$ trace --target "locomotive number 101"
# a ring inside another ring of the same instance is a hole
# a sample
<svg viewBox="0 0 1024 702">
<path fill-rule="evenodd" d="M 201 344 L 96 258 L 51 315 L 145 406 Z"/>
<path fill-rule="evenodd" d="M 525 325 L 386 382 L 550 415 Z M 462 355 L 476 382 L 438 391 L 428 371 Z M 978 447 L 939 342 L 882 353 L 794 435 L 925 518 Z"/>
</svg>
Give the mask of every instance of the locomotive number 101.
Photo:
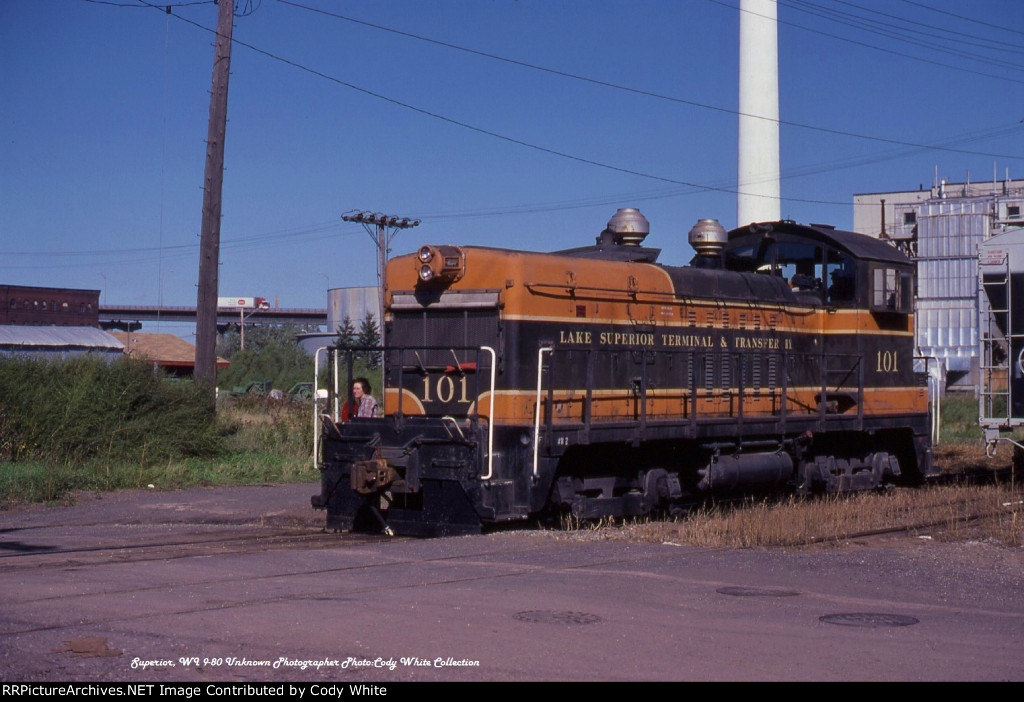
<svg viewBox="0 0 1024 702">
<path fill-rule="evenodd" d="M 876 371 L 886 373 L 898 373 L 898 354 L 894 351 L 880 351 L 877 352 L 877 366 Z"/>
<path fill-rule="evenodd" d="M 460 404 L 470 404 L 468 382 L 468 378 L 465 374 L 457 380 L 448 374 L 441 374 L 432 384 L 430 375 L 424 375 L 421 399 L 426 403 L 437 401 L 444 403 L 456 402 Z"/>
</svg>

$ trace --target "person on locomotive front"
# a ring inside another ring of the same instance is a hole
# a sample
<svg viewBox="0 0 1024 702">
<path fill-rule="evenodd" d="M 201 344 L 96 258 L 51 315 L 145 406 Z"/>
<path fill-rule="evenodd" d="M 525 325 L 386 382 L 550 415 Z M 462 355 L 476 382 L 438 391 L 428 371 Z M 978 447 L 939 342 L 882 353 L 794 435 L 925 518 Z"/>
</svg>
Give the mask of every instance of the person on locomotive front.
<svg viewBox="0 0 1024 702">
<path fill-rule="evenodd" d="M 342 421 L 346 421 L 352 417 L 365 417 L 370 418 L 378 416 L 378 405 L 375 398 L 371 394 L 372 388 L 368 379 L 364 377 L 354 379 L 351 390 L 353 400 L 346 402 L 342 410 Z"/>
</svg>

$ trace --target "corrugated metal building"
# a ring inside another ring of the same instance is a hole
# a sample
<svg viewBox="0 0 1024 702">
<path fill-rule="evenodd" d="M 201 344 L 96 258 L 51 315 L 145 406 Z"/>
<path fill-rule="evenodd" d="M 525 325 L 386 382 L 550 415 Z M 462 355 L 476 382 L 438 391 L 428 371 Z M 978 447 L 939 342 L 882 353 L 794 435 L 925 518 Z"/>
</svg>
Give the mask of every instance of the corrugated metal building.
<svg viewBox="0 0 1024 702">
<path fill-rule="evenodd" d="M 917 276 L 916 323 L 917 345 L 922 355 L 941 359 L 949 373 L 965 374 L 972 369 L 972 360 L 978 356 L 978 316 L 977 301 L 978 279 L 978 245 L 992 235 L 992 197 L 977 198 L 933 199 L 920 204 L 917 215 Z"/>
<path fill-rule="evenodd" d="M 1008 171 L 1002 180 L 954 183 L 937 179 L 930 189 L 854 194 L 854 229 L 865 234 L 890 239 L 913 257 L 917 264 L 916 317 L 916 342 L 921 354 L 941 360 L 951 384 L 974 385 L 979 353 L 978 246 L 992 236 L 1024 225 L 1024 179 L 1010 179 Z"/>
<path fill-rule="evenodd" d="M 979 245 L 995 235 L 1024 226 L 1024 189 L 1007 189 L 1005 193 L 970 197 L 950 197 L 944 193 L 914 205 L 914 249 L 917 266 L 916 321 L 916 342 L 921 354 L 941 360 L 948 373 L 948 382 L 975 386 L 979 350 L 978 255 Z"/>
<path fill-rule="evenodd" d="M 125 348 L 116 338 L 97 328 L 87 327 L 12 325 L 0 325 L 0 357 L 22 357 L 44 359 L 63 359 L 84 355 L 99 355 L 111 360 L 122 357 Z"/>
</svg>

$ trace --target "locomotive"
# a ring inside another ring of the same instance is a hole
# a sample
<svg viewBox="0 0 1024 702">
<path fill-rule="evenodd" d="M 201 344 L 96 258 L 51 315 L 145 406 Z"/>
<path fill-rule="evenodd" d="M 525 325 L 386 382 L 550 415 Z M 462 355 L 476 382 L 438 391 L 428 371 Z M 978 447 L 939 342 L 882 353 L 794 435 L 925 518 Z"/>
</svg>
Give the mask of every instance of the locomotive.
<svg viewBox="0 0 1024 702">
<path fill-rule="evenodd" d="M 697 254 L 687 267 L 659 265 L 660 250 L 644 246 L 650 225 L 638 209 L 624 208 L 612 217 L 594 245 L 547 253 L 470 246 L 428 245 L 388 263 L 386 275 L 385 347 L 373 351 L 384 369 L 381 416 L 342 419 L 338 408 L 352 384 L 352 349 L 331 349 L 333 388 L 328 403 L 316 409 L 315 442 L 322 489 L 311 504 L 326 511 L 327 528 L 432 536 L 478 532 L 489 526 L 566 513 L 583 519 L 671 513 L 706 497 L 786 490 L 803 494 L 875 489 L 932 475 L 927 388 L 914 368 L 913 267 L 905 255 L 884 241 L 818 224 L 801 225 L 789 220 L 750 224 L 727 233 L 716 220 L 699 220 L 688 237 Z"/>
</svg>

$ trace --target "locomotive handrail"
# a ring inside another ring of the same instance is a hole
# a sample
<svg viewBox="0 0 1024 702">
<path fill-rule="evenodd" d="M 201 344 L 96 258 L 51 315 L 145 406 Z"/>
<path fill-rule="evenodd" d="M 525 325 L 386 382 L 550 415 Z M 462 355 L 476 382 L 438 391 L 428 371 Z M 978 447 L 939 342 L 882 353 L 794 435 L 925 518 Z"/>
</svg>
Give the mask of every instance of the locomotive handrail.
<svg viewBox="0 0 1024 702">
<path fill-rule="evenodd" d="M 860 355 L 849 353 L 831 353 L 821 353 L 820 382 L 821 389 L 818 402 L 818 413 L 820 422 L 826 422 L 843 417 L 841 413 L 832 414 L 828 410 L 828 396 L 841 393 L 847 380 L 857 371 L 857 384 L 855 388 L 848 388 L 856 397 L 858 428 L 863 428 L 864 410 L 863 406 L 864 396 L 864 365 Z M 853 359 L 853 364 L 849 367 L 829 368 L 828 360 L 837 358 Z M 833 390 L 829 390 L 829 378 L 843 372 L 842 378 L 835 382 Z"/>
<path fill-rule="evenodd" d="M 493 475 L 493 453 L 494 421 L 494 409 L 496 377 L 496 351 L 492 347 L 486 346 L 481 346 L 479 350 L 489 352 L 491 359 L 490 386 L 489 399 L 488 429 L 487 458 L 487 474 L 481 477 L 482 480 L 490 480 Z"/>
<path fill-rule="evenodd" d="M 640 290 L 632 290 L 616 287 L 571 285 L 572 296 L 565 292 L 571 287 L 565 284 L 537 282 L 526 282 L 523 286 L 532 292 L 536 289 L 550 289 L 557 292 L 566 294 L 566 296 L 576 297 L 576 292 L 581 291 L 622 294 L 626 298 L 632 299 L 637 298 L 641 295 L 649 295 L 664 298 L 676 299 L 676 291 Z M 541 293 L 552 295 L 552 293 Z"/>
<path fill-rule="evenodd" d="M 780 375 L 781 379 L 780 394 L 781 398 L 779 410 L 779 414 L 782 432 L 785 433 L 788 413 L 788 389 L 789 371 L 788 373 L 790 352 L 787 350 L 782 351 L 782 362 Z"/>
<path fill-rule="evenodd" d="M 334 413 L 333 418 L 336 423 L 340 417 L 339 406 L 339 388 L 338 383 L 339 379 L 338 366 L 338 351 L 336 348 L 333 353 L 333 359 L 334 365 L 333 372 L 334 390 L 333 395 Z M 351 361 L 351 357 L 349 354 L 349 364 L 348 362 L 349 373 L 351 376 L 351 369 L 352 365 Z M 351 387 L 351 383 L 349 383 L 347 387 Z"/>
<path fill-rule="evenodd" d="M 854 422 L 856 427 L 862 427 L 868 412 L 864 405 L 866 374 L 866 363 L 855 353 L 813 351 L 801 352 L 779 349 L 774 357 L 775 379 L 768 385 L 765 380 L 758 381 L 746 359 L 757 358 L 760 352 L 747 350 L 733 351 L 720 360 L 729 366 L 725 376 L 729 385 L 721 386 L 693 371 L 694 367 L 703 368 L 707 374 L 716 354 L 691 350 L 633 349 L 634 361 L 641 366 L 633 377 L 633 386 L 622 390 L 635 398 L 631 423 L 637 428 L 639 440 L 650 430 L 652 418 L 673 418 L 689 423 L 695 433 L 700 422 L 716 418 L 701 411 L 701 404 L 705 399 L 720 395 L 732 397 L 732 408 L 729 415 L 741 434 L 752 420 L 762 421 L 765 417 L 750 415 L 750 407 L 760 392 L 774 398 L 770 412 L 777 422 L 778 431 L 785 432 L 792 417 L 794 398 L 789 395 L 791 380 L 788 369 L 793 359 L 804 359 L 816 367 L 818 400 L 803 405 L 802 417 L 815 415 L 822 424 L 837 421 Z M 553 409 L 566 393 L 580 393 L 579 442 L 589 443 L 593 426 L 597 389 L 593 380 L 601 354 L 616 354 L 622 350 L 588 348 L 582 349 L 552 344 L 539 357 L 539 391 L 535 388 L 534 428 L 538 433 L 545 428 L 549 437 L 559 424 L 571 418 L 553 414 Z M 663 354 L 670 356 L 691 356 L 683 365 L 691 369 L 681 383 L 667 386 L 663 390 L 681 393 L 682 415 L 652 415 L 652 407 L 662 389 L 647 364 Z M 582 383 L 565 386 L 543 385 L 543 373 L 550 379 L 565 375 L 552 369 L 562 354 L 582 353 L 583 364 L 567 361 L 569 365 L 579 367 Z M 840 401 L 841 410 L 836 413 L 825 400 L 836 399 L 837 394 L 848 399 Z M 539 456 L 540 436 L 535 436 L 535 449 Z M 553 359 L 544 367 L 544 357 L 549 354 Z M 548 415 L 539 416 L 546 409 Z"/>
<path fill-rule="evenodd" d="M 594 375 L 594 349 L 587 349 L 586 390 L 583 420 L 584 418 L 584 432 L 585 442 L 589 444 L 593 410 L 593 388 L 595 380 Z"/>
<path fill-rule="evenodd" d="M 794 398 L 788 394 L 791 385 L 788 368 L 795 352 L 777 348 L 772 364 L 782 368 L 769 384 L 746 360 L 760 357 L 759 351 L 733 350 L 720 360 L 729 366 L 722 377 L 706 375 L 718 356 L 710 351 L 632 348 L 634 363 L 640 363 L 633 378 L 632 394 L 635 398 L 630 420 L 637 440 L 643 440 L 649 431 L 661 432 L 664 420 L 686 422 L 694 435 L 700 423 L 720 418 L 718 410 L 703 406 L 717 398 L 732 396 L 731 410 L 726 410 L 740 435 L 746 432 L 751 421 L 756 425 L 774 414 L 776 430 L 785 433 L 792 416 Z M 541 443 L 549 439 L 573 416 L 554 411 L 564 392 L 579 393 L 569 404 L 577 403 L 581 411 L 575 421 L 580 423 L 575 441 L 590 443 L 599 402 L 611 401 L 614 396 L 601 392 L 596 381 L 604 355 L 622 353 L 622 349 L 577 348 L 550 343 L 537 349 L 537 375 L 533 421 L 532 476 L 541 477 Z M 801 415 L 816 415 L 822 424 L 850 420 L 862 426 L 866 412 L 863 405 L 865 366 L 854 353 L 819 352 L 795 353 L 820 367 L 818 407 L 809 401 Z M 391 378 L 393 373 L 423 372 L 433 360 L 424 353 L 440 352 L 449 357 L 449 369 L 458 368 L 473 376 L 469 393 L 479 399 L 487 380 L 469 369 L 475 364 L 461 363 L 459 353 L 469 352 L 488 356 L 491 367 L 487 412 L 486 465 L 481 465 L 479 480 L 494 480 L 494 446 L 498 438 L 495 426 L 497 354 L 493 347 L 459 347 L 412 344 L 385 348 L 387 360 L 385 386 L 403 387 L 404 382 Z M 360 353 L 360 348 L 323 347 L 333 353 L 335 384 L 334 405 L 342 401 L 341 351 L 352 359 Z M 681 375 L 675 374 L 667 384 L 659 365 L 647 366 L 664 355 L 670 358 L 682 357 Z M 759 391 L 775 398 L 767 415 L 750 415 L 752 403 L 756 404 Z M 562 374 L 561 369 L 576 367 L 575 380 L 564 388 L 551 382 Z M 844 393 L 838 414 L 826 400 L 837 392 Z M 679 395 L 680 411 L 667 410 L 666 400 Z M 580 352 L 585 365 L 560 355 Z M 466 419 L 477 422 L 482 435 L 480 408 Z M 398 392 L 398 414 L 402 413 L 406 392 Z M 315 430 L 316 447 L 323 442 L 323 432 L 319 426 Z M 318 374 L 324 365 L 319 354 L 315 365 Z M 560 450 L 553 445 L 544 449 L 545 455 Z M 337 406 L 332 408 L 335 421 L 339 421 Z M 602 422 L 608 420 L 601 411 Z"/>
<path fill-rule="evenodd" d="M 458 424 L 458 421 L 454 417 L 449 415 L 446 415 L 441 417 L 442 426 L 445 426 L 444 422 L 450 422 L 455 428 L 458 433 L 461 440 L 465 442 L 465 436 Z M 454 436 L 452 436 L 449 430 L 449 434 L 454 440 Z"/>
<path fill-rule="evenodd" d="M 319 389 L 318 383 L 319 373 L 319 363 L 320 353 L 331 347 L 324 346 L 316 349 L 314 353 L 313 401 L 313 418 L 314 448 L 312 457 L 314 470 L 318 469 L 318 462 L 320 454 L 320 446 L 322 435 L 322 430 L 320 420 L 320 410 L 317 397 Z"/>
<path fill-rule="evenodd" d="M 858 400 L 857 404 L 858 412 L 858 429 L 862 431 L 864 428 L 864 399 L 865 377 L 865 365 L 862 357 L 857 360 L 858 372 Z"/>
<path fill-rule="evenodd" d="M 647 368 L 647 350 L 642 350 L 640 360 L 641 377 L 639 390 L 640 394 L 639 431 L 641 441 L 645 438 L 647 426 L 647 395 L 648 391 Z M 657 352 L 649 352 L 653 354 Z"/>
<path fill-rule="evenodd" d="M 934 384 L 932 374 L 929 369 L 929 364 L 934 362 L 937 368 L 941 369 L 940 360 L 937 356 L 914 355 L 913 361 L 924 360 L 925 381 L 929 396 L 930 414 L 930 437 L 933 445 L 937 445 L 940 441 L 941 427 L 941 402 L 942 394 L 938 378 L 936 376 Z"/>
<path fill-rule="evenodd" d="M 537 364 L 537 384 L 535 408 L 534 429 L 533 464 L 533 476 L 535 479 L 539 477 L 539 463 L 538 458 L 539 452 L 540 430 L 540 412 L 543 369 L 543 357 L 545 353 L 553 352 L 555 350 L 553 346 L 543 346 L 538 349 Z"/>
<path fill-rule="evenodd" d="M 744 359 L 742 354 L 729 354 L 729 360 L 735 360 L 737 368 L 736 378 L 737 394 L 737 438 L 741 439 L 743 435 L 744 413 L 744 399 L 746 386 L 745 367 Z"/>
</svg>

